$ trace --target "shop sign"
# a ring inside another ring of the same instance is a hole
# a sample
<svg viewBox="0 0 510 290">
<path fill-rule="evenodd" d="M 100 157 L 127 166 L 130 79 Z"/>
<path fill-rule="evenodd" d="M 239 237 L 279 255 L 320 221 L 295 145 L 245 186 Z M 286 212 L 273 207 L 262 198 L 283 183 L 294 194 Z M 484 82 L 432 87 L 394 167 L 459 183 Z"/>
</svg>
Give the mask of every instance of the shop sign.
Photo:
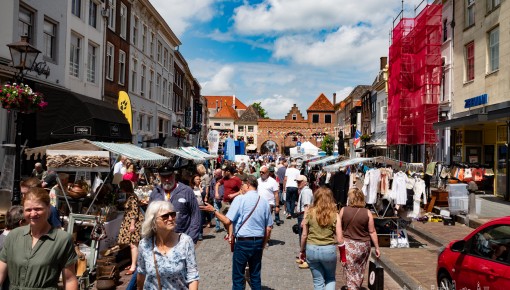
<svg viewBox="0 0 510 290">
<path fill-rule="evenodd" d="M 120 136 L 120 129 L 118 125 L 119 124 L 110 124 L 110 136 L 114 136 L 116 137 Z"/>
<path fill-rule="evenodd" d="M 296 144 L 296 146 L 299 146 L 297 147 L 301 146 L 301 142 L 299 140 Z"/>
<path fill-rule="evenodd" d="M 77 135 L 91 135 L 91 127 L 89 126 L 74 126 L 74 134 Z"/>
<path fill-rule="evenodd" d="M 465 100 L 465 108 L 469 108 L 481 105 L 487 104 L 488 102 L 488 96 L 487 94 L 484 94 L 468 99 Z"/>
</svg>

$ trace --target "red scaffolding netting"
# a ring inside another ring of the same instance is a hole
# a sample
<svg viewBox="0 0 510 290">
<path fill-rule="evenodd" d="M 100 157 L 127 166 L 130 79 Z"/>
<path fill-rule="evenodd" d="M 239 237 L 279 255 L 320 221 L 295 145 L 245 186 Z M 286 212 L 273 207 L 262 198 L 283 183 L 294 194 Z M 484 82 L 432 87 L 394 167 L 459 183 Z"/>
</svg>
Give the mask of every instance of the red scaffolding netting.
<svg viewBox="0 0 510 290">
<path fill-rule="evenodd" d="M 438 119 L 438 107 L 440 91 L 442 69 L 441 55 L 442 33 L 441 25 L 442 5 L 427 5 L 416 18 L 403 18 L 394 28 L 392 32 L 392 43 L 389 49 L 388 111 L 387 140 L 388 145 L 406 145 L 433 143 L 437 143 L 437 135 L 432 126 Z"/>
</svg>

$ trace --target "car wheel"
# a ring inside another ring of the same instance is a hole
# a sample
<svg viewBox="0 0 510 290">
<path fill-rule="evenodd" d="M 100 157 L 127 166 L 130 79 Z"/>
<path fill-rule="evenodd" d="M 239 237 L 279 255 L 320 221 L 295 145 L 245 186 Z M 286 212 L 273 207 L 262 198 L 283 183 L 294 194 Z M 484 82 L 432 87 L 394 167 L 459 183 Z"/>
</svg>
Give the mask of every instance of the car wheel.
<svg viewBox="0 0 510 290">
<path fill-rule="evenodd" d="M 454 284 L 453 284 L 452 280 L 448 274 L 443 272 L 444 273 L 440 273 L 438 279 L 438 290 L 455 290 Z"/>
</svg>

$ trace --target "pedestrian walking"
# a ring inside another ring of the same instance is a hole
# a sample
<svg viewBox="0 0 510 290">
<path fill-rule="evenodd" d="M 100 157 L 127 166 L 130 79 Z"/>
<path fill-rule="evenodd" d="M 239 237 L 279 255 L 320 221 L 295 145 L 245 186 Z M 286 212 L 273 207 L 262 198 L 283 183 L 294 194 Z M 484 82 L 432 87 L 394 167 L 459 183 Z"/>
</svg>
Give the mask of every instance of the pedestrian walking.
<svg viewBox="0 0 510 290">
<path fill-rule="evenodd" d="M 232 262 L 232 290 L 240 290 L 245 288 L 245 271 L 247 264 L 249 267 L 249 274 L 250 278 L 249 282 L 251 289 L 256 290 L 262 289 L 261 277 L 262 257 L 264 247 L 270 234 L 273 223 L 268 202 L 257 193 L 258 182 L 254 176 L 249 175 L 243 180 L 242 187 L 243 194 L 235 198 L 227 214 L 223 215 L 210 204 L 201 207 L 201 209 L 210 212 L 214 212 L 217 217 L 228 227 L 233 228 L 229 239 L 230 243 L 234 243 Z"/>
<path fill-rule="evenodd" d="M 124 205 L 125 212 L 117 240 L 118 244 L 125 244 L 130 245 L 131 257 L 131 264 L 126 269 L 126 275 L 132 275 L 135 271 L 138 252 L 138 246 L 141 236 L 141 227 L 144 217 L 142 210 L 140 208 L 138 198 L 134 192 L 132 181 L 124 180 L 119 183 L 120 190 L 125 193 L 127 199 Z"/>
<path fill-rule="evenodd" d="M 340 237 L 339 241 L 340 245 L 345 244 L 346 258 L 345 269 L 348 289 L 359 289 L 363 283 L 364 277 L 364 273 L 371 249 L 370 239 L 375 247 L 375 251 L 376 257 L 380 257 L 380 253 L 377 235 L 374 224 L 374 220 L 371 211 L 365 208 L 365 197 L 362 191 L 357 188 L 351 188 L 348 193 L 348 207 L 343 207 L 340 211 L 340 218 L 342 227 L 340 229 Z"/>
<path fill-rule="evenodd" d="M 314 198 L 312 191 L 309 187 L 307 178 L 303 175 L 301 175 L 296 178 L 296 182 L 298 186 L 299 195 L 297 207 L 297 217 L 299 244 L 301 244 L 301 241 L 303 229 L 303 222 L 305 215 L 309 208 L 313 203 Z M 300 264 L 299 268 L 306 269 L 309 267 L 308 263 L 304 260 L 298 257 L 299 258 L 295 261 Z"/>
<path fill-rule="evenodd" d="M 285 201 L 286 199 L 286 208 L 287 214 L 286 218 L 289 219 L 294 215 L 294 210 L 298 192 L 297 184 L 295 180 L 300 175 L 300 171 L 296 168 L 297 164 L 294 160 L 285 172 L 284 183 L 284 194 L 286 194 Z"/>
<path fill-rule="evenodd" d="M 341 234 L 341 227 L 340 218 L 335 203 L 332 192 L 329 188 L 321 187 L 315 192 L 313 204 L 308 210 L 302 223 L 303 231 L 301 241 L 301 246 L 300 259 L 307 261 L 311 271 L 315 290 L 334 290 L 336 286 L 335 274 L 336 270 L 336 248 L 337 242 L 340 242 Z"/>
</svg>

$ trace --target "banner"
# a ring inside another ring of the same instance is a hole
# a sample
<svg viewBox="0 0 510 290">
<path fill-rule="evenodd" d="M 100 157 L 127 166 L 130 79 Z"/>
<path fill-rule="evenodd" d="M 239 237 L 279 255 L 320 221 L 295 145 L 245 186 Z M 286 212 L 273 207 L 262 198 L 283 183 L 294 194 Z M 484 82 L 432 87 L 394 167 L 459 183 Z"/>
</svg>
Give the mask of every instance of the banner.
<svg viewBox="0 0 510 290">
<path fill-rule="evenodd" d="M 118 103 L 118 107 L 121 112 L 123 113 L 130 126 L 131 132 L 132 133 L 133 132 L 132 119 L 132 110 L 130 98 L 128 94 L 124 91 L 119 91 Z"/>
<path fill-rule="evenodd" d="M 209 154 L 213 155 L 217 155 L 219 146 L 220 138 L 220 134 L 219 132 L 215 130 L 211 130 L 208 134 L 207 138 L 208 142 L 208 146 Z"/>
</svg>

